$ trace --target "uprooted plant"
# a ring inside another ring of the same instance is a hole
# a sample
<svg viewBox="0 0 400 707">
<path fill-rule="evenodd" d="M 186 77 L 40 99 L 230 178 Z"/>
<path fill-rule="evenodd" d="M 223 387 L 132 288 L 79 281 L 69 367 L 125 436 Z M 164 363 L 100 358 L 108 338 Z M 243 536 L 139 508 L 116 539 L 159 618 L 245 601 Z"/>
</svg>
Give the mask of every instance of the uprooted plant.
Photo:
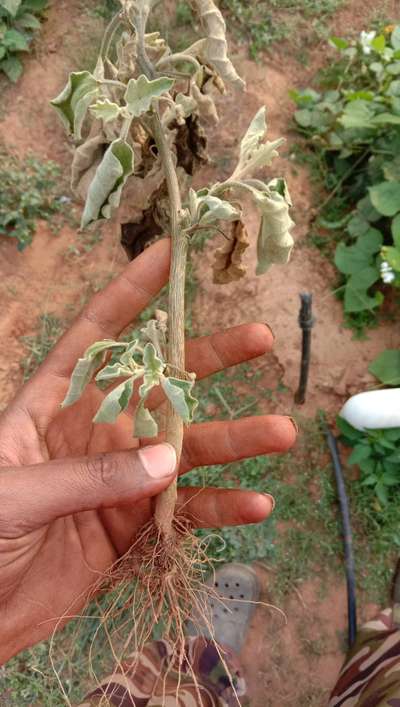
<svg viewBox="0 0 400 707">
<path fill-rule="evenodd" d="M 258 238 L 258 274 L 263 274 L 272 263 L 286 263 L 292 247 L 289 193 L 283 178 L 265 181 L 255 176 L 260 169 L 270 165 L 282 140 L 266 141 L 265 108 L 261 108 L 253 119 L 241 143 L 238 163 L 229 179 L 195 191 L 188 182 L 196 166 L 207 159 L 205 127 L 218 123 L 214 92 L 224 93 L 225 82 L 243 90 L 244 84 L 228 58 L 224 19 L 212 0 L 193 0 L 206 36 L 182 52 L 173 53 L 158 32 L 145 32 L 153 0 L 121 0 L 121 9 L 106 29 L 95 71 L 71 73 L 67 86 L 52 103 L 76 143 L 71 176 L 74 190 L 85 201 L 81 228 L 114 215 L 121 225 L 122 243 L 133 258 L 145 243 L 164 233 L 171 234 L 172 250 L 167 313 L 158 312 L 129 342 L 105 340 L 93 344 L 76 364 L 64 405 L 73 405 L 93 378 L 103 389 L 109 387 L 93 422 L 113 423 L 128 406 L 135 406 L 133 436 L 149 439 L 158 434 L 160 424 L 148 407 L 149 394 L 158 386 L 166 397 L 165 436 L 180 458 L 184 427 L 192 421 L 197 403 L 193 393 L 195 375 L 185 370 L 184 354 L 185 270 L 188 248 L 198 232 L 219 232 L 226 241 L 215 253 L 214 282 L 232 282 L 246 274 L 241 258 L 249 243 L 242 215 L 244 200 L 249 197 L 262 216 Z M 106 614 L 114 620 L 116 613 L 136 603 L 135 624 L 123 639 L 124 649 L 140 649 L 155 624 L 162 624 L 164 637 L 171 639 L 178 657 L 183 657 L 183 625 L 194 607 L 200 615 L 204 610 L 201 587 L 206 550 L 176 511 L 177 490 L 175 482 L 156 499 L 154 517 L 126 556 L 111 570 L 106 586 L 131 585 L 129 601 L 118 598 Z"/>
</svg>

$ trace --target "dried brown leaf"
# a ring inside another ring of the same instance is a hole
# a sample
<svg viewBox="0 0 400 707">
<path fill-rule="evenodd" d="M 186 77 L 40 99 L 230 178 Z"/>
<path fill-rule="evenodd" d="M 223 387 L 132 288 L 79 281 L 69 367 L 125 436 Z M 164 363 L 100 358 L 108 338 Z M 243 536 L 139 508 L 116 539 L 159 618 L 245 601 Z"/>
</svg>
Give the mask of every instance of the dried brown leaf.
<svg viewBox="0 0 400 707">
<path fill-rule="evenodd" d="M 222 247 L 216 251 L 213 266 L 213 282 L 216 284 L 225 284 L 241 279 L 246 273 L 246 269 L 242 262 L 243 255 L 249 245 L 249 241 L 246 228 L 242 221 L 238 220 L 231 223 L 231 237 Z"/>
</svg>

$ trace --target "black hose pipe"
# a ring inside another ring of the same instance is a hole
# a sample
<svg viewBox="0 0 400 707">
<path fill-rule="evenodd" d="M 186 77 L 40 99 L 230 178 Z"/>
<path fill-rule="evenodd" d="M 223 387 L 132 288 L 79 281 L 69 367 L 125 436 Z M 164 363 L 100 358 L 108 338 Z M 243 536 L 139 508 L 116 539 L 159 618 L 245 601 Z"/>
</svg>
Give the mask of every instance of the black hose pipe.
<svg viewBox="0 0 400 707">
<path fill-rule="evenodd" d="M 323 426 L 331 456 L 335 475 L 338 496 L 342 522 L 342 527 L 344 547 L 347 590 L 348 616 L 348 642 L 350 649 L 356 640 L 357 626 L 356 592 L 355 567 L 353 548 L 352 533 L 350 518 L 349 505 L 344 480 L 343 473 L 337 441 L 335 437 L 324 420 Z"/>
</svg>

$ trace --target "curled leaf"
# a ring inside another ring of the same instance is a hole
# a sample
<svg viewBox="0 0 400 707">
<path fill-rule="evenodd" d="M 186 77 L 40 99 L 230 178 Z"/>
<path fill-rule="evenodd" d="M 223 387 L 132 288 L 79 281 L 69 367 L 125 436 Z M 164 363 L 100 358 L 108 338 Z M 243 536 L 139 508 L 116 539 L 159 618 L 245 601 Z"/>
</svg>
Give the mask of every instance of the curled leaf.
<svg viewBox="0 0 400 707">
<path fill-rule="evenodd" d="M 203 226 L 207 226 L 212 224 L 219 220 L 232 221 L 237 220 L 240 216 L 240 212 L 229 201 L 223 200 L 218 197 L 205 195 L 204 197 L 200 196 L 198 206 L 198 211 L 199 225 Z"/>
<path fill-rule="evenodd" d="M 112 390 L 104 399 L 97 413 L 93 419 L 93 422 L 98 423 L 114 423 L 121 412 L 123 412 L 127 407 L 133 393 L 134 378 L 129 378 Z"/>
<path fill-rule="evenodd" d="M 266 166 L 270 165 L 274 157 L 278 156 L 277 148 L 285 141 L 283 137 L 271 142 L 269 141 L 263 142 L 267 131 L 265 107 L 261 107 L 253 119 L 241 142 L 239 161 L 237 166 L 232 176 L 232 179 L 242 179 L 251 175 L 256 171 Z"/>
<path fill-rule="evenodd" d="M 157 353 L 155 346 L 150 341 L 144 346 L 143 359 L 144 369 L 143 382 L 139 389 L 139 393 L 142 399 L 144 399 L 153 387 L 160 384 L 161 377 L 165 368 L 165 364 L 164 362 Z"/>
<path fill-rule="evenodd" d="M 119 206 L 122 190 L 127 178 L 133 172 L 134 164 L 134 152 L 128 143 L 122 139 L 117 139 L 111 143 L 104 155 L 102 160 L 97 169 L 89 188 L 80 226 L 84 228 L 94 221 L 104 218 L 111 218 L 112 209 Z"/>
<path fill-rule="evenodd" d="M 56 98 L 51 101 L 51 105 L 55 108 L 59 115 L 68 132 L 72 133 L 76 139 L 80 139 L 83 122 L 90 104 L 95 100 L 99 94 L 100 89 L 99 84 L 95 77 L 88 71 L 70 73 L 67 84 L 61 93 Z"/>
<path fill-rule="evenodd" d="M 219 9 L 212 0 L 194 0 L 194 4 L 198 12 L 207 35 L 206 56 L 208 61 L 217 71 L 223 80 L 231 83 L 243 89 L 245 85 L 244 81 L 240 78 L 228 56 L 228 52 L 226 36 L 226 27 L 224 19 Z"/>
<path fill-rule="evenodd" d="M 216 251 L 213 266 L 213 282 L 217 284 L 224 284 L 238 280 L 245 275 L 246 270 L 242 263 L 243 254 L 249 245 L 248 235 L 245 226 L 242 221 L 238 220 L 232 223 L 231 234 L 230 238 L 221 248 Z"/>
<path fill-rule="evenodd" d="M 120 106 L 106 98 L 97 101 L 91 106 L 90 110 L 97 119 L 100 119 L 106 123 L 115 120 L 120 114 L 122 110 Z"/>
<path fill-rule="evenodd" d="M 66 407 L 71 405 L 79 399 L 92 378 L 97 369 L 102 365 L 106 352 L 111 349 L 124 347 L 124 343 L 117 342 L 110 340 L 105 340 L 94 343 L 86 350 L 83 357 L 78 359 L 72 374 L 68 391 L 66 396 L 60 407 Z"/>
<path fill-rule="evenodd" d="M 294 242 L 290 230 L 294 226 L 289 214 L 291 203 L 290 197 L 284 179 L 276 179 L 269 183 L 267 191 L 258 193 L 255 197 L 257 203 L 261 211 L 262 217 L 257 245 L 258 264 L 256 271 L 257 275 L 264 274 L 271 264 L 284 264 L 288 262 Z"/>
<path fill-rule="evenodd" d="M 183 380 L 172 377 L 161 376 L 161 385 L 165 394 L 176 411 L 186 424 L 192 422 L 195 410 L 198 404 L 197 400 L 192 394 L 194 384 L 194 380 Z"/>
<path fill-rule="evenodd" d="M 172 87 L 174 83 L 174 79 L 170 79 L 167 77 L 162 77 L 149 81 L 145 75 L 141 75 L 138 79 L 130 79 L 128 83 L 124 98 L 126 102 L 128 111 L 134 116 L 138 117 L 143 113 L 149 110 L 153 99 L 158 98 L 164 93 L 167 93 Z"/>
</svg>

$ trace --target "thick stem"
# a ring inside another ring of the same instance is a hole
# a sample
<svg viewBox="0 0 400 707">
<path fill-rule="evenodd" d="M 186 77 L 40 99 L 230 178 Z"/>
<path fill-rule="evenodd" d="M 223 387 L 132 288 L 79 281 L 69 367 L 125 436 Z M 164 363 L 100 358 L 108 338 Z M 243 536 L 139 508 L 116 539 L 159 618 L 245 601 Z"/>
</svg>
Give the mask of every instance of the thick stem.
<svg viewBox="0 0 400 707">
<path fill-rule="evenodd" d="M 168 317 L 168 361 L 176 370 L 185 371 L 185 333 L 184 329 L 185 313 L 185 278 L 188 241 L 180 226 L 181 206 L 181 196 L 175 167 L 169 147 L 165 138 L 159 114 L 155 113 L 153 121 L 154 138 L 164 167 L 169 197 L 172 247 L 169 286 Z M 177 484 L 175 480 L 168 489 L 157 497 L 155 511 L 155 522 L 166 539 L 173 533 L 173 520 L 177 497 Z M 173 445 L 176 451 L 179 466 L 183 440 L 183 422 L 172 406 L 168 403 L 166 430 L 166 441 Z"/>
</svg>

